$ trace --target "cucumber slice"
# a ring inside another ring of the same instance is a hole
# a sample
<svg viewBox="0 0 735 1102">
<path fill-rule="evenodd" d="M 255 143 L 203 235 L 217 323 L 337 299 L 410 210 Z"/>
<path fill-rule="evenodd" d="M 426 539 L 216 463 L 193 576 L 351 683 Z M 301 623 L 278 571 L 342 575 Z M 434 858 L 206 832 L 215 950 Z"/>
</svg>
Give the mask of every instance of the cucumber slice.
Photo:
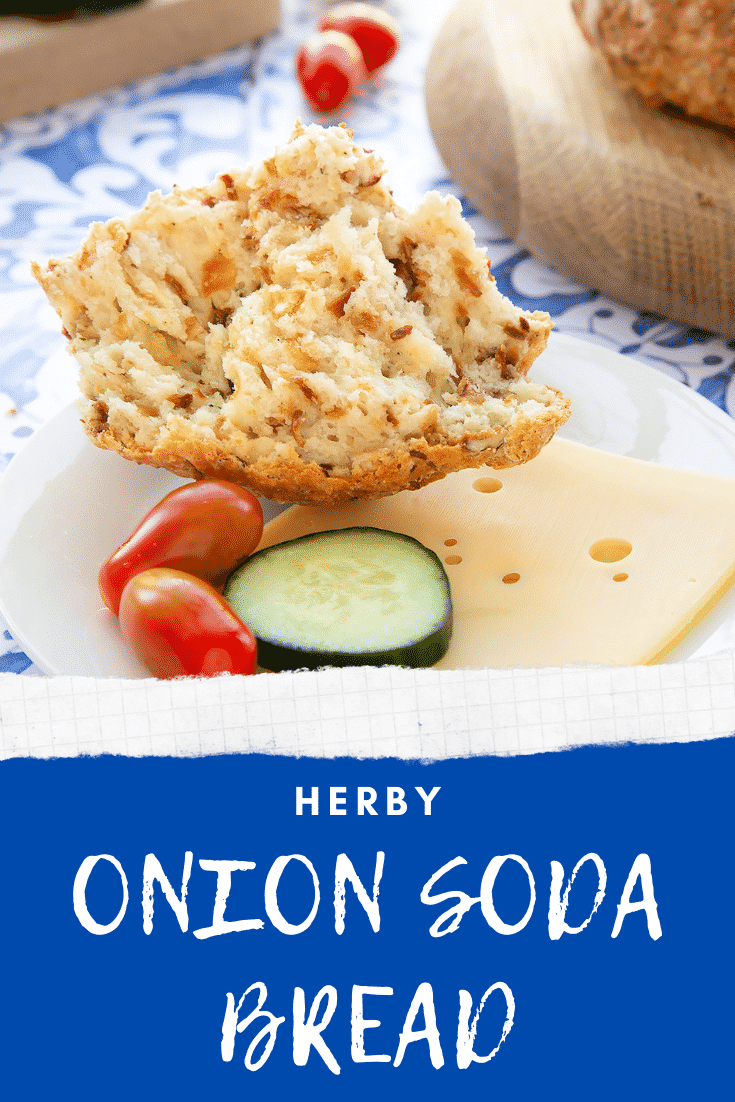
<svg viewBox="0 0 735 1102">
<path fill-rule="evenodd" d="M 416 539 L 383 529 L 357 527 L 316 533 L 269 547 L 254 554 L 229 577 L 223 596 L 258 639 L 258 664 L 273 671 L 353 665 L 402 665 L 416 668 L 432 666 L 447 652 L 452 630 L 452 611 L 449 581 L 439 558 Z"/>
</svg>

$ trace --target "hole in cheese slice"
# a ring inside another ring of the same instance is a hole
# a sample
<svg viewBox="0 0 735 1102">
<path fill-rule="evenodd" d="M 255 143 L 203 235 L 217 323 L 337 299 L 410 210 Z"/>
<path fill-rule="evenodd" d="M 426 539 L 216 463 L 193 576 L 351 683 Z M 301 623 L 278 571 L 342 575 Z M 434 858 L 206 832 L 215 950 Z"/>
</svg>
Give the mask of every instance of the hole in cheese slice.
<svg viewBox="0 0 735 1102">
<path fill-rule="evenodd" d="M 624 539 L 613 537 L 596 541 L 590 548 L 589 551 L 590 556 L 596 561 L 604 563 L 610 563 L 619 561 L 629 555 L 632 550 L 632 546 L 630 542 Z"/>
<path fill-rule="evenodd" d="M 462 546 L 462 562 L 452 567 L 451 584 L 455 620 L 451 647 L 437 668 L 497 668 L 559 666 L 568 664 L 620 666 L 653 663 L 661 660 L 728 589 L 735 577 L 735 480 L 672 469 L 595 450 L 557 437 L 530 463 L 503 472 L 503 493 L 478 493 L 476 471 L 459 472 L 426 487 L 373 502 L 358 502 L 336 507 L 293 507 L 269 523 L 261 547 L 315 531 L 352 526 L 373 526 L 409 534 L 440 555 L 448 527 Z M 613 560 L 595 561 L 589 550 L 598 542 L 610 542 L 611 532 L 630 545 L 624 586 Z M 521 575 L 523 585 L 503 584 L 508 575 Z"/>
</svg>

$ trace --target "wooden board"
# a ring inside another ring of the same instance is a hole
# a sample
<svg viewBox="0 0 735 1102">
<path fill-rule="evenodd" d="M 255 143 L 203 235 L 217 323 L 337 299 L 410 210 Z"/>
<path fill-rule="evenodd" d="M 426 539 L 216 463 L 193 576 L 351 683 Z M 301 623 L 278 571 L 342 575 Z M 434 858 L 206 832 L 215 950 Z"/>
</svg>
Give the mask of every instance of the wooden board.
<svg viewBox="0 0 735 1102">
<path fill-rule="evenodd" d="M 147 0 L 144 4 L 87 19 L 45 24 L 15 17 L 0 18 L 0 121 L 5 121 L 85 97 L 116 85 L 132 81 L 241 45 L 278 28 L 280 19 L 280 0 Z"/>
<path fill-rule="evenodd" d="M 579 282 L 634 307 L 729 336 L 735 335 L 735 132 L 646 108 L 637 96 L 622 92 L 593 54 L 577 26 L 568 0 L 460 0 L 436 39 L 427 70 L 426 103 L 433 135 L 450 172 L 469 198 L 487 217 L 525 248 Z"/>
</svg>

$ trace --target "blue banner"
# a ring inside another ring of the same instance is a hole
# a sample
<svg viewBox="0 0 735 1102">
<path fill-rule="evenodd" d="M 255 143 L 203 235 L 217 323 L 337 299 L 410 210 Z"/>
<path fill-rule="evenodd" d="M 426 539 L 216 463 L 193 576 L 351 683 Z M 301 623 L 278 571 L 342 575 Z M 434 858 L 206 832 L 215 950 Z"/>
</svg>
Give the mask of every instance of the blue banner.
<svg viewBox="0 0 735 1102">
<path fill-rule="evenodd" d="M 458 1096 L 521 1100 L 703 1099 L 724 1097 L 732 1090 L 732 780 L 735 775 L 735 738 L 684 745 L 598 747 L 529 756 L 470 758 L 437 762 L 233 756 L 194 759 L 98 757 L 48 761 L 11 759 L 0 767 L 0 827 L 2 831 L 2 1082 L 8 1100 L 250 1099 L 437 1099 Z"/>
</svg>

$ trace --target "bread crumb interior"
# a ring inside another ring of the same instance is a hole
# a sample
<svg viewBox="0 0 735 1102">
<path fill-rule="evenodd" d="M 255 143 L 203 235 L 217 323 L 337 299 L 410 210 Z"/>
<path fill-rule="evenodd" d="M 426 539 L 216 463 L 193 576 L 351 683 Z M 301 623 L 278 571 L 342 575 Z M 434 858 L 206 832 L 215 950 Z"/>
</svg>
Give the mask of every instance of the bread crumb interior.
<svg viewBox="0 0 735 1102">
<path fill-rule="evenodd" d="M 529 381 L 525 373 L 548 339 L 549 315 L 519 310 L 497 290 L 484 250 L 478 249 L 456 198 L 429 193 L 412 213 L 398 206 L 384 183 L 382 161 L 356 145 L 347 128 L 297 125 L 289 141 L 269 160 L 244 171 L 221 175 L 211 186 L 151 195 L 144 208 L 128 219 L 95 224 L 75 256 L 33 270 L 59 312 L 81 369 L 85 427 L 97 444 L 186 475 L 217 474 L 237 480 L 278 501 L 317 501 L 379 496 L 423 484 L 463 466 L 507 466 L 531 458 L 568 416 L 568 403 L 554 389 Z"/>
</svg>

